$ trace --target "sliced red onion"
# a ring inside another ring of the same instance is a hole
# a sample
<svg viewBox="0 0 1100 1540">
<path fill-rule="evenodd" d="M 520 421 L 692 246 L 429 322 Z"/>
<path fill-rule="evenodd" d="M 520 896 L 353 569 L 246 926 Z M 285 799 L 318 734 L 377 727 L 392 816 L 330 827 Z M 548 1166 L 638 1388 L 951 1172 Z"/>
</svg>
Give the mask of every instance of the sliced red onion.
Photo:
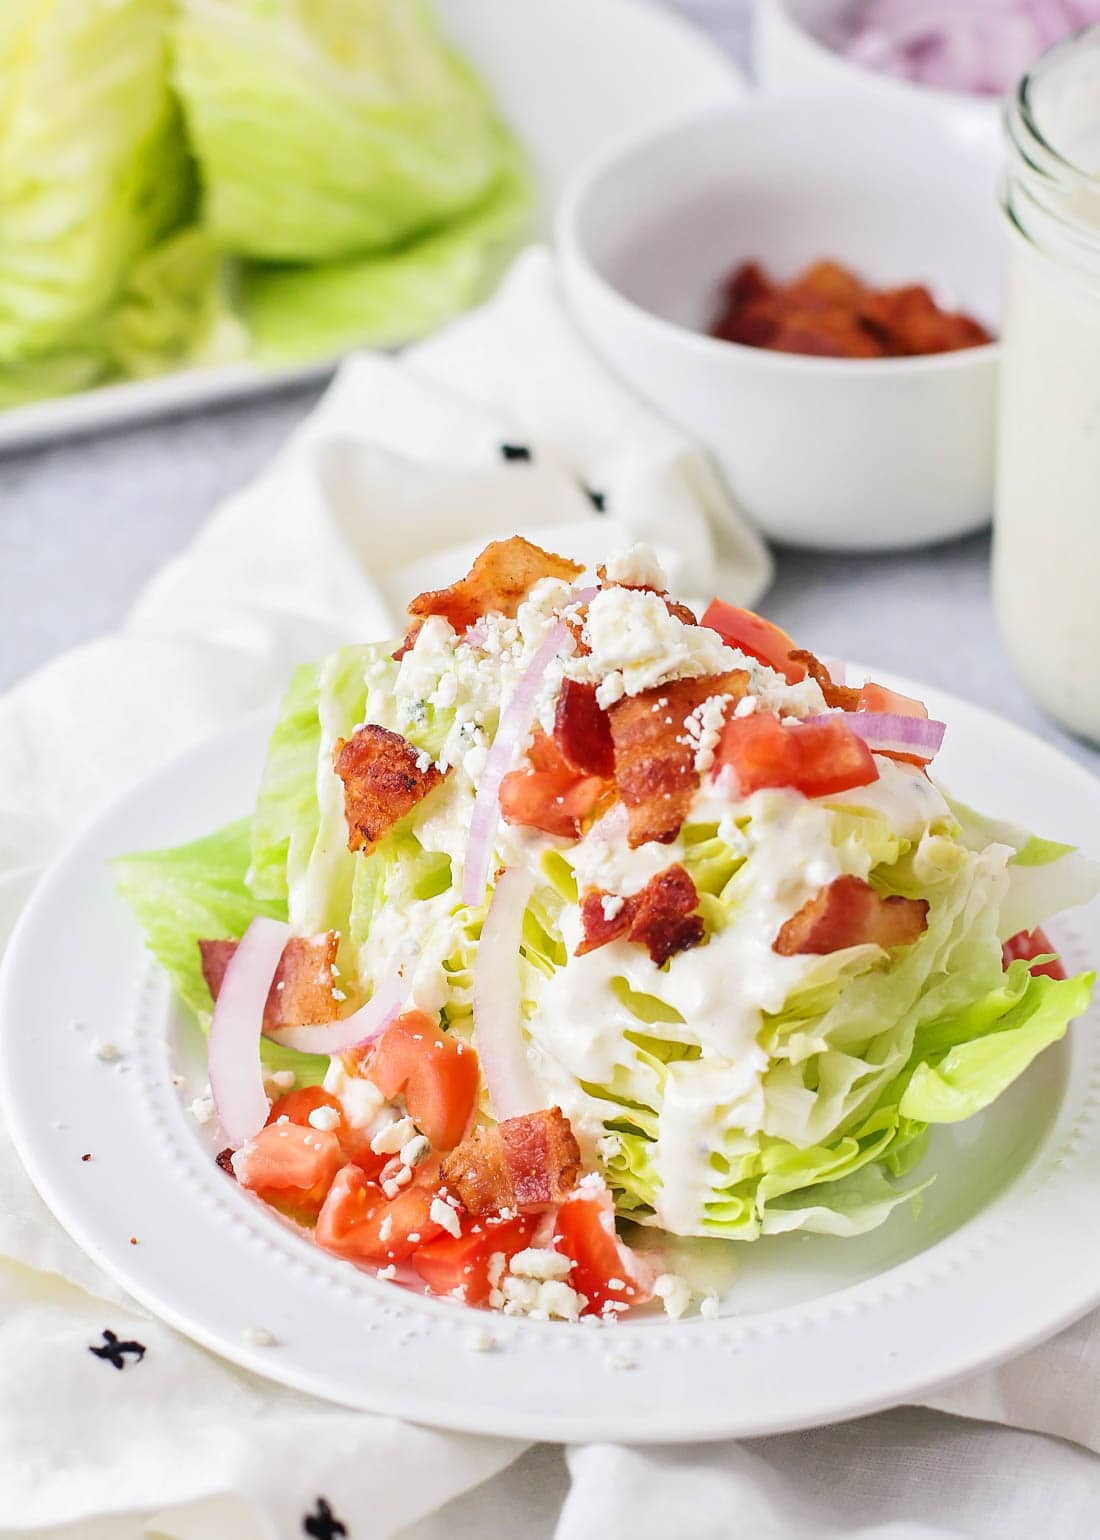
<svg viewBox="0 0 1100 1540">
<path fill-rule="evenodd" d="M 524 915 L 535 884 L 533 873 L 512 867 L 498 876 L 481 934 L 474 965 L 473 1002 L 475 1045 L 494 1116 L 502 1120 L 538 1110 L 543 1104 L 527 1054 L 522 1025 L 522 1003 L 520 950 Z"/>
<path fill-rule="evenodd" d="M 833 713 L 807 720 L 822 722 L 841 720 L 875 752 L 908 754 L 930 760 L 941 748 L 947 725 L 942 722 L 925 718 L 884 713 L 858 711 L 854 712 Z"/>
<path fill-rule="evenodd" d="M 229 1144 L 236 1149 L 253 1137 L 265 1125 L 270 1107 L 265 1093 L 259 1049 L 266 1001 L 291 930 L 287 924 L 261 916 L 252 921 L 229 961 L 218 993 L 209 1036 L 208 1069 L 211 1091 L 221 1127 Z"/>
<path fill-rule="evenodd" d="M 530 731 L 537 712 L 540 689 L 547 670 L 556 656 L 572 640 L 565 621 L 558 621 L 539 647 L 502 714 L 497 731 L 480 777 L 471 819 L 465 855 L 462 892 L 463 902 L 471 906 L 479 905 L 484 897 L 499 818 L 499 786 Z"/>
<path fill-rule="evenodd" d="M 307 1053 L 334 1055 L 355 1047 L 359 1047 L 377 1039 L 400 1013 L 409 995 L 409 974 L 415 953 L 401 960 L 376 988 L 368 1002 L 350 1015 L 332 1023 L 281 1028 L 269 1033 L 270 1039 L 284 1047 Z"/>
</svg>

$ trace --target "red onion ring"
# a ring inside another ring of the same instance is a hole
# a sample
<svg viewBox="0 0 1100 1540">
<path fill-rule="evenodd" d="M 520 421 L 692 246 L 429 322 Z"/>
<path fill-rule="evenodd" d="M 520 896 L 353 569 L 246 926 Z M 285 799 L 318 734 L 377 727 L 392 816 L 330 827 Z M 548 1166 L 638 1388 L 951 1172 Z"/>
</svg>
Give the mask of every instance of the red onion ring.
<svg viewBox="0 0 1100 1540">
<path fill-rule="evenodd" d="M 218 1118 L 228 1143 L 236 1149 L 253 1137 L 265 1125 L 269 1111 L 259 1051 L 266 1000 L 291 931 L 288 924 L 260 916 L 252 921 L 228 963 L 215 1005 L 208 1044 L 208 1075 Z"/>
<path fill-rule="evenodd" d="M 333 1055 L 378 1039 L 401 1011 L 409 995 L 408 971 L 412 961 L 410 956 L 401 960 L 376 988 L 368 1001 L 349 1016 L 332 1023 L 281 1028 L 267 1034 L 270 1039 L 282 1046 L 306 1053 Z"/>
<path fill-rule="evenodd" d="M 908 754 L 931 760 L 941 747 L 946 730 L 946 723 L 925 718 L 884 713 L 859 711 L 834 713 L 811 718 L 806 721 L 829 722 L 842 721 L 875 752 Z"/>
<path fill-rule="evenodd" d="M 520 868 L 510 868 L 499 874 L 480 937 L 474 967 L 473 993 L 474 1039 L 493 1114 L 499 1121 L 540 1109 L 543 1104 L 528 1057 L 523 1035 L 520 952 L 524 914 L 535 884 L 534 874 Z"/>
</svg>

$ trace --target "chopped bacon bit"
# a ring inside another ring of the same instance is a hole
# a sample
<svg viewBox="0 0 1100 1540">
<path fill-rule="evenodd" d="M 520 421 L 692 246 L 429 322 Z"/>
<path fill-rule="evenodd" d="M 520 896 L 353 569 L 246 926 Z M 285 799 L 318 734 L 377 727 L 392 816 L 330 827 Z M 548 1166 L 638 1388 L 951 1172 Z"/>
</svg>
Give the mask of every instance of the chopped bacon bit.
<svg viewBox="0 0 1100 1540">
<path fill-rule="evenodd" d="M 897 896 L 883 897 L 866 882 L 856 876 L 843 876 L 836 879 L 805 904 L 781 927 L 771 949 L 781 956 L 822 955 L 861 944 L 873 944 L 887 949 L 916 942 L 927 927 L 928 902 Z"/>
<path fill-rule="evenodd" d="M 265 1003 L 263 1025 L 265 1033 L 289 1026 L 325 1024 L 336 1019 L 339 1006 L 333 993 L 339 938 L 337 933 L 330 931 L 317 938 L 291 937 L 284 948 Z M 227 967 L 238 946 L 236 940 L 199 940 L 199 945 L 203 974 L 213 998 L 217 1000 Z"/>
<path fill-rule="evenodd" d="M 394 661 L 400 662 L 404 657 L 414 646 L 423 624 L 422 620 L 418 621 L 408 628 L 401 644 L 391 655 Z"/>
<path fill-rule="evenodd" d="M 628 843 L 632 849 L 650 841 L 668 843 L 676 838 L 700 781 L 694 766 L 695 750 L 684 728 L 687 717 L 713 695 L 726 695 L 738 699 L 746 695 L 750 676 L 744 671 L 732 671 L 725 674 L 678 680 L 623 698 L 608 710 L 615 753 L 615 780 L 629 815 Z"/>
<path fill-rule="evenodd" d="M 804 665 L 809 675 L 818 683 L 828 707 L 841 709 L 847 711 L 857 711 L 860 707 L 861 691 L 835 684 L 824 664 L 810 651 L 803 649 L 793 649 L 789 655 L 790 660 Z"/>
<path fill-rule="evenodd" d="M 580 909 L 585 937 L 577 949 L 577 955 L 583 955 L 615 939 L 623 938 L 646 947 L 653 962 L 659 967 L 675 954 L 700 944 L 705 932 L 703 921 L 695 911 L 698 905 L 698 893 L 690 876 L 681 865 L 675 864 L 652 878 L 639 893 L 619 899 L 610 918 L 605 913 L 604 900 L 611 896 L 596 888 L 585 893 Z"/>
<path fill-rule="evenodd" d="M 509 1209 L 527 1212 L 548 1208 L 562 1201 L 576 1185 L 580 1169 L 580 1151 L 570 1125 L 558 1107 L 505 1120 L 492 1129 L 479 1129 L 443 1160 L 442 1179 L 472 1216 Z"/>
<path fill-rule="evenodd" d="M 344 784 L 345 814 L 348 831 L 348 849 L 370 851 L 385 833 L 443 781 L 444 777 L 436 767 L 419 768 L 423 755 L 402 736 L 376 724 L 365 724 L 348 740 L 338 739 L 334 751 L 334 771 Z"/>
<path fill-rule="evenodd" d="M 445 589 L 421 593 L 408 605 L 408 613 L 419 620 L 437 614 L 445 617 L 460 636 L 483 615 L 494 611 L 513 619 L 532 587 L 541 579 L 550 577 L 569 582 L 581 575 L 583 566 L 548 552 L 517 535 L 506 540 L 490 542 L 476 559 L 467 575 Z"/>
<path fill-rule="evenodd" d="M 215 1163 L 217 1167 L 227 1174 L 234 1180 L 236 1180 L 236 1174 L 232 1165 L 232 1156 L 234 1152 L 232 1147 L 227 1146 L 219 1152 L 215 1158 Z"/>
<path fill-rule="evenodd" d="M 563 683 L 555 710 L 554 739 L 565 762 L 576 772 L 608 779 L 613 777 L 615 765 L 614 747 L 608 713 L 596 702 L 597 686 L 566 678 Z"/>
</svg>

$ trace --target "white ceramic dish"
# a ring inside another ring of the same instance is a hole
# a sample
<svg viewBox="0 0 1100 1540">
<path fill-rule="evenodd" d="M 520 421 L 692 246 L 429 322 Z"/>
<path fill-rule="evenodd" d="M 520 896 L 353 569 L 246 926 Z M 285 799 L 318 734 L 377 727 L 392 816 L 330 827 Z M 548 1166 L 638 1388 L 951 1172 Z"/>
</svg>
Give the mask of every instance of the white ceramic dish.
<svg viewBox="0 0 1100 1540">
<path fill-rule="evenodd" d="M 198 1126 L 183 1108 L 205 1081 L 202 1039 L 174 1008 L 167 983 L 144 952 L 136 925 L 113 891 L 107 860 L 117 853 L 191 838 L 251 805 L 270 722 L 254 718 L 203 746 L 124 799 L 69 853 L 40 887 L 12 939 L 0 981 L 0 1084 L 8 1126 L 35 1183 L 62 1223 L 99 1263 L 152 1311 L 211 1349 L 261 1374 L 336 1401 L 450 1427 L 529 1438 L 666 1441 L 760 1434 L 844 1418 L 907 1399 L 1031 1346 L 1100 1301 L 1100 1228 L 1092 1221 L 1100 1179 L 1100 1036 L 1095 1008 L 981 1119 L 936 1132 L 924 1170 L 939 1173 L 916 1214 L 904 1206 L 877 1232 L 855 1240 L 790 1236 L 739 1248 L 742 1270 L 718 1318 L 580 1327 L 494 1316 L 399 1290 L 323 1253 L 228 1180 L 215 1166 L 216 1129 Z M 1094 777 L 1018 729 L 958 700 L 891 679 L 950 723 L 941 771 L 962 798 L 1100 852 L 1100 810 Z M 1052 932 L 1075 967 L 1100 956 L 1100 904 Z M 120 1045 L 122 1058 L 106 1064 L 93 1051 L 102 1038 Z M 278 1345 L 257 1347 L 245 1335 L 254 1326 L 273 1332 Z M 470 1351 L 475 1338 L 488 1329 L 497 1351 Z M 170 1082 L 177 1069 L 189 1080 L 179 1091 Z"/>
<path fill-rule="evenodd" d="M 753 259 L 786 278 L 821 257 L 837 258 L 878 286 L 926 281 L 940 302 L 972 313 L 996 332 L 1000 314 L 1001 242 L 986 162 L 953 127 L 918 107 L 872 97 L 752 98 L 707 110 L 614 147 L 580 173 L 562 202 L 556 227 L 567 298 L 590 342 L 627 382 L 713 451 L 732 489 L 767 536 L 815 547 L 870 550 L 919 545 L 966 533 L 988 522 L 991 505 L 997 344 L 920 358 L 852 360 L 778 354 L 706 336 L 724 277 L 740 260 Z"/>
<path fill-rule="evenodd" d="M 568 178 L 588 155 L 622 135 L 704 103 L 734 99 L 745 86 L 732 61 L 711 41 L 664 6 L 649 0 L 434 0 L 444 28 L 486 77 L 506 118 L 531 153 L 539 184 L 541 231 L 549 232 L 552 211 Z M 325 376 L 334 367 L 331 363 L 269 371 L 244 363 L 181 372 L 146 381 L 124 383 L 0 412 L 0 450 L 160 417 Z"/>
<path fill-rule="evenodd" d="M 856 94 L 870 93 L 901 100 L 916 100 L 949 121 L 955 130 L 990 158 L 991 169 L 999 166 L 1002 158 L 1001 101 L 992 98 L 939 89 L 886 74 L 849 60 L 830 44 L 855 0 L 755 0 L 753 19 L 753 61 L 756 80 L 771 93 L 800 93 L 828 91 Z"/>
</svg>

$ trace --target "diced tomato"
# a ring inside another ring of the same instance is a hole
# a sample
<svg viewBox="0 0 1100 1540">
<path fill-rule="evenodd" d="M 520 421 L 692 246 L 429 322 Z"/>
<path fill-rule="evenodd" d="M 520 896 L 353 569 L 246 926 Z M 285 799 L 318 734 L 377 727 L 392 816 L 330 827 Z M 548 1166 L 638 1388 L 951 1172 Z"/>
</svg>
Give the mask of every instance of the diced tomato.
<svg viewBox="0 0 1100 1540">
<path fill-rule="evenodd" d="M 879 777 L 870 748 L 840 720 L 827 719 L 783 726 L 774 715 L 758 713 L 744 718 L 733 717 L 726 723 L 715 760 L 715 776 L 727 765 L 735 771 L 742 797 L 761 789 L 788 787 L 802 792 L 805 796 L 824 796 L 871 783 Z"/>
<path fill-rule="evenodd" d="M 587 1313 L 599 1313 L 608 1302 L 631 1306 L 644 1302 L 650 1295 L 639 1260 L 619 1239 L 615 1229 L 613 1201 L 608 1189 L 583 1183 L 562 1203 L 556 1216 L 554 1234 L 558 1250 L 573 1261 L 569 1284 L 588 1299 Z"/>
<path fill-rule="evenodd" d="M 438 1161 L 428 1161 L 415 1172 L 412 1182 L 391 1199 L 353 1163 L 346 1164 L 336 1175 L 317 1220 L 316 1242 L 336 1255 L 384 1264 L 406 1261 L 420 1245 L 429 1243 L 445 1232 L 430 1216 L 430 1207 L 438 1192 Z"/>
<path fill-rule="evenodd" d="M 1057 952 L 1042 929 L 1037 928 L 1031 932 L 1021 931 L 1003 943 L 1003 965 L 1007 969 L 1011 962 L 1020 959 L 1028 961 L 1044 954 Z M 1068 976 L 1061 961 L 1055 954 L 1054 960 L 1032 967 L 1029 971 L 1033 974 L 1042 975 L 1055 980 L 1063 980 Z"/>
<path fill-rule="evenodd" d="M 386 1155 L 377 1155 L 371 1150 L 367 1133 L 351 1127 L 347 1122 L 340 1101 L 318 1085 L 293 1090 L 277 1100 L 272 1107 L 268 1121 L 269 1125 L 278 1121 L 280 1117 L 286 1117 L 294 1124 L 311 1127 L 310 1114 L 321 1108 L 330 1108 L 339 1114 L 339 1122 L 333 1129 L 346 1158 L 355 1161 L 372 1180 L 378 1176 L 386 1161 Z"/>
<path fill-rule="evenodd" d="M 453 1295 L 472 1305 L 484 1303 L 490 1294 L 489 1267 L 492 1256 L 498 1253 L 509 1259 L 528 1246 L 539 1219 L 533 1215 L 516 1215 L 507 1219 L 494 1215 L 472 1220 L 466 1219 L 460 1237 L 445 1235 L 418 1249 L 411 1258 L 412 1266 L 433 1292 L 442 1295 Z"/>
<path fill-rule="evenodd" d="M 232 1169 L 240 1184 L 292 1217 L 305 1223 L 315 1219 L 345 1157 L 336 1134 L 293 1123 L 269 1124 L 231 1157 Z"/>
<path fill-rule="evenodd" d="M 729 646 L 735 647 L 782 674 L 788 683 L 798 683 L 806 677 L 806 665 L 789 657 L 795 646 L 794 640 L 777 626 L 751 611 L 735 607 L 715 598 L 702 616 L 701 624 L 716 631 Z"/>
<path fill-rule="evenodd" d="M 310 1114 L 323 1107 L 330 1108 L 339 1115 L 340 1122 L 332 1131 L 339 1135 L 346 1127 L 342 1106 L 336 1097 L 327 1092 L 321 1086 L 310 1086 L 292 1090 L 276 1100 L 273 1104 L 267 1121 L 269 1125 L 278 1122 L 279 1118 L 286 1117 L 290 1122 L 300 1126 L 309 1126 Z"/>
<path fill-rule="evenodd" d="M 615 755 L 608 712 L 597 703 L 597 689 L 595 685 L 567 679 L 562 684 L 555 711 L 554 739 L 565 761 L 575 772 L 610 779 L 615 772 Z"/>
<path fill-rule="evenodd" d="M 594 776 L 579 777 L 572 771 L 533 771 L 511 771 L 502 780 L 499 793 L 501 814 L 506 822 L 534 828 L 565 838 L 575 839 L 580 836 L 584 822 L 592 816 L 607 789 L 607 783 Z"/>
<path fill-rule="evenodd" d="M 924 703 L 871 681 L 867 681 L 860 689 L 858 710 L 874 713 L 916 717 L 927 719 L 928 713 Z"/>
<path fill-rule="evenodd" d="M 472 1119 L 479 1088 L 479 1066 L 476 1052 L 457 1038 L 444 1033 L 425 1013 L 414 1011 L 400 1015 L 384 1033 L 367 1067 L 367 1076 L 388 1100 L 403 1091 L 409 1115 L 437 1150 L 446 1152 L 460 1143 Z"/>
</svg>

